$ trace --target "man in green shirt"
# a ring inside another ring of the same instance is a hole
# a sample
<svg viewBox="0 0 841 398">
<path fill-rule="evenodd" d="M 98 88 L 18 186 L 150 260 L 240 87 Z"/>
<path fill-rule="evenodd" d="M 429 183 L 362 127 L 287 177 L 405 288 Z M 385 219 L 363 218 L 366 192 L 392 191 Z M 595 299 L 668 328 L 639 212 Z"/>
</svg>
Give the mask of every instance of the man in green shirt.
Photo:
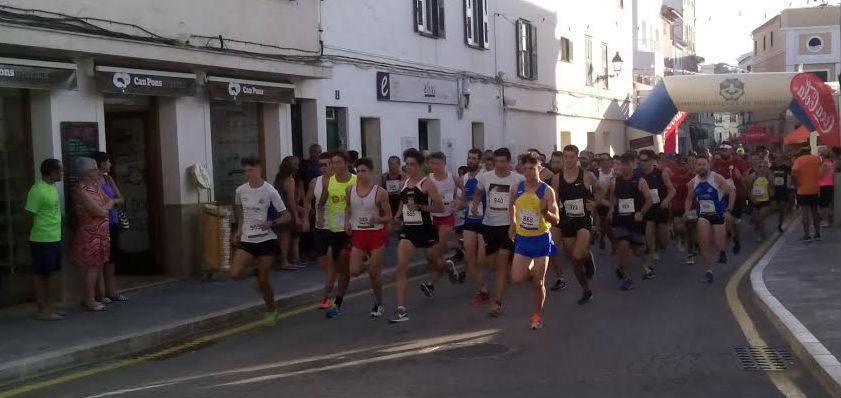
<svg viewBox="0 0 841 398">
<path fill-rule="evenodd" d="M 58 192 L 54 184 L 62 180 L 63 172 L 61 161 L 54 159 L 46 159 L 41 163 L 40 170 L 42 178 L 34 183 L 28 193 L 25 208 L 25 216 L 28 229 L 34 273 L 34 282 L 36 302 L 38 309 L 37 318 L 41 320 L 59 320 L 63 318 L 53 310 L 50 294 L 51 280 L 61 267 L 61 233 L 62 223 Z"/>
</svg>

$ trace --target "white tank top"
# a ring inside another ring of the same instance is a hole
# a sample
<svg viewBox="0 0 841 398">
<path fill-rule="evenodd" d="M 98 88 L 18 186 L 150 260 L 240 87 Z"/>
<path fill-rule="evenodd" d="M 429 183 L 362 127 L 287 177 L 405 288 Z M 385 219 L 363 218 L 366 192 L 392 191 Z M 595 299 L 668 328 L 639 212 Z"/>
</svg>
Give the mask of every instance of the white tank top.
<svg viewBox="0 0 841 398">
<path fill-rule="evenodd" d="M 323 191 L 323 176 L 318 176 L 315 181 L 314 189 L 314 193 L 315 209 L 316 221 L 320 215 L 324 213 L 324 209 L 318 206 L 319 201 Z M 325 225 L 316 225 L 316 229 L 326 229 Z"/>
<path fill-rule="evenodd" d="M 437 217 L 447 217 L 453 214 L 451 208 L 453 204 L 456 191 L 456 186 L 451 174 L 447 172 L 446 179 L 439 181 L 432 173 L 430 176 L 430 180 L 434 183 L 443 202 L 444 208 L 444 212 L 438 213 L 432 213 L 432 216 Z"/>
<path fill-rule="evenodd" d="M 601 186 L 601 187 L 605 188 L 609 187 L 612 179 L 613 179 L 614 175 L 614 171 L 612 168 L 610 173 L 606 174 L 599 169 L 599 172 L 598 181 Z"/>
<path fill-rule="evenodd" d="M 383 224 L 371 224 L 370 221 L 373 217 L 379 216 L 379 210 L 376 204 L 376 197 L 380 187 L 375 184 L 366 197 L 360 197 L 357 191 L 357 185 L 355 184 L 351 187 L 350 210 L 350 221 L 352 230 L 380 230 L 384 227 Z"/>
</svg>

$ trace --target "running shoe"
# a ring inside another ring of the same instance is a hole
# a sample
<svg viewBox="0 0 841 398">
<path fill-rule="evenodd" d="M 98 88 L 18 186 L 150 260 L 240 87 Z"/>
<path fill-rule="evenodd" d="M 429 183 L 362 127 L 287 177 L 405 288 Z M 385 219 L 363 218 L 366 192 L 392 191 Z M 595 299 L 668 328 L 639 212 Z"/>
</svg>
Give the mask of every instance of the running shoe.
<svg viewBox="0 0 841 398">
<path fill-rule="evenodd" d="M 623 271 L 619 268 L 616 268 L 615 271 L 616 278 L 621 280 L 625 278 Z"/>
<path fill-rule="evenodd" d="M 596 271 L 596 265 L 594 261 L 594 257 L 592 251 L 590 251 L 588 256 L 585 262 L 585 274 L 588 280 L 589 279 L 593 279 L 594 275 Z"/>
<path fill-rule="evenodd" d="M 332 304 L 325 314 L 327 318 L 331 318 L 330 319 L 338 317 L 341 313 L 341 308 L 339 307 L 334 304 Z"/>
<path fill-rule="evenodd" d="M 714 282 L 714 276 L 712 271 L 706 271 L 702 276 L 699 281 L 699 283 L 708 283 L 710 284 Z"/>
<path fill-rule="evenodd" d="M 591 290 L 584 290 L 582 296 L 578 301 L 578 305 L 583 305 L 588 303 L 592 301 L 593 294 Z"/>
<path fill-rule="evenodd" d="M 682 253 L 686 251 L 687 249 L 685 242 L 683 239 L 679 239 L 677 243 L 677 250 Z"/>
<path fill-rule="evenodd" d="M 823 228 L 830 228 L 831 226 L 832 225 L 825 221 L 823 222 L 821 222 L 820 227 Z"/>
<path fill-rule="evenodd" d="M 263 320 L 262 321 L 262 325 L 266 327 L 271 327 L 276 325 L 279 320 L 279 314 L 275 311 L 271 312 L 267 312 L 264 316 Z"/>
<path fill-rule="evenodd" d="M 325 296 L 317 308 L 321 310 L 324 310 L 330 308 L 331 304 L 331 301 L 329 297 L 327 296 Z"/>
<path fill-rule="evenodd" d="M 447 271 L 450 282 L 454 284 L 458 282 L 459 272 L 456 266 L 454 260 L 448 259 L 444 262 L 444 266 Z"/>
<path fill-rule="evenodd" d="M 686 258 L 686 265 L 690 265 L 690 266 L 695 264 L 695 256 L 694 254 L 690 252 L 691 253 L 687 253 Z"/>
<path fill-rule="evenodd" d="M 655 250 L 654 250 L 652 254 L 652 261 L 655 263 L 660 263 L 661 261 L 661 257 L 659 253 Z"/>
<path fill-rule="evenodd" d="M 725 251 L 721 251 L 719 256 L 718 263 L 722 264 L 726 264 L 727 262 L 727 256 Z"/>
<path fill-rule="evenodd" d="M 646 272 L 644 274 L 642 278 L 644 280 L 651 280 L 656 278 L 656 276 L 654 268 L 646 268 Z"/>
<path fill-rule="evenodd" d="M 558 278 L 554 284 L 554 285 L 550 287 L 550 290 L 555 291 L 559 291 L 565 289 L 567 286 L 567 282 L 562 278 Z"/>
<path fill-rule="evenodd" d="M 620 289 L 624 291 L 629 291 L 633 289 L 634 285 L 633 281 L 629 278 L 625 278 L 620 286 Z"/>
<path fill-rule="evenodd" d="M 803 242 L 807 243 L 812 241 L 812 237 L 809 235 L 804 235 L 804 237 L 800 240 Z"/>
<path fill-rule="evenodd" d="M 543 325 L 542 317 L 538 314 L 534 314 L 531 319 L 531 322 L 530 329 L 535 330 L 542 329 Z"/>
<path fill-rule="evenodd" d="M 434 285 L 429 282 L 425 282 L 421 284 L 420 288 L 424 295 L 428 297 L 433 297 L 434 291 Z"/>
<path fill-rule="evenodd" d="M 740 241 L 736 240 L 734 240 L 733 252 L 735 256 L 739 254 L 741 250 L 741 246 Z"/>
<path fill-rule="evenodd" d="M 489 293 L 487 292 L 477 291 L 474 295 L 471 302 L 472 305 L 483 305 L 489 303 L 490 299 Z"/>
<path fill-rule="evenodd" d="M 491 310 L 488 315 L 491 317 L 498 317 L 501 315 L 502 311 L 502 307 L 501 303 L 497 302 L 495 303 L 494 303 Z"/>
<path fill-rule="evenodd" d="M 370 315 L 372 317 L 377 318 L 381 317 L 384 313 L 384 309 L 383 305 L 379 304 L 374 304 L 371 310 Z"/>
<path fill-rule="evenodd" d="M 399 306 L 395 311 L 393 317 L 389 319 L 389 323 L 399 323 L 409 321 L 409 318 L 408 313 L 405 307 L 401 306 Z"/>
<path fill-rule="evenodd" d="M 815 241 L 820 242 L 821 240 L 821 236 L 820 234 L 816 234 L 813 239 Z"/>
</svg>

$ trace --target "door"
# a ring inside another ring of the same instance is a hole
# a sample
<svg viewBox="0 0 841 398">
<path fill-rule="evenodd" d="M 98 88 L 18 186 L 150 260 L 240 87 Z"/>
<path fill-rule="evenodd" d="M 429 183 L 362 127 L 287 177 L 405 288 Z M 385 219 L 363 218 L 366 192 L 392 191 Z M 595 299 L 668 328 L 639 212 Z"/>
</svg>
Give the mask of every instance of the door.
<svg viewBox="0 0 841 398">
<path fill-rule="evenodd" d="M 378 176 L 382 174 L 382 160 L 381 143 L 380 118 L 361 118 L 361 147 L 362 151 L 361 156 L 369 158 L 373 161 L 374 167 L 374 176 Z"/>
<path fill-rule="evenodd" d="M 333 107 L 326 107 L 326 122 L 327 144 L 327 151 L 343 150 L 347 150 L 347 108 Z"/>
<path fill-rule="evenodd" d="M 484 151 L 485 144 L 484 146 L 484 123 L 480 122 L 475 122 L 471 124 L 472 144 L 472 148 L 476 148 Z"/>
</svg>

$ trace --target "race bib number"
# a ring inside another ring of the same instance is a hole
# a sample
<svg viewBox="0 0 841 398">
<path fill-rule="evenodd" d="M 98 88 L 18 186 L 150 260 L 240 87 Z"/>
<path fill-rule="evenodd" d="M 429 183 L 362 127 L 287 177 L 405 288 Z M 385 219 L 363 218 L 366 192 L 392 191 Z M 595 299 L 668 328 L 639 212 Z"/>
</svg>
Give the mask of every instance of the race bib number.
<svg viewBox="0 0 841 398">
<path fill-rule="evenodd" d="M 783 177 L 775 177 L 774 180 L 774 185 L 777 186 L 784 186 L 785 184 L 785 178 Z"/>
<path fill-rule="evenodd" d="M 632 214 L 636 212 L 633 198 L 629 198 L 625 199 L 618 199 L 618 206 L 620 215 L 625 215 Z"/>
<path fill-rule="evenodd" d="M 563 201 L 564 212 L 566 216 L 573 217 L 585 217 L 585 212 L 584 203 L 583 199 L 579 198 L 579 199 L 569 200 Z"/>
<path fill-rule="evenodd" d="M 713 200 L 701 200 L 699 201 L 700 209 L 700 213 L 703 214 L 716 214 L 716 209 L 715 204 Z"/>
<path fill-rule="evenodd" d="M 243 218 L 243 231 L 247 239 L 259 238 L 267 235 L 267 230 L 263 229 L 262 225 L 266 220 L 265 215 L 258 211 L 244 211 Z"/>
<path fill-rule="evenodd" d="M 445 200 L 443 201 L 444 209 L 443 213 L 450 214 L 452 213 L 452 205 L 453 201 L 451 200 Z"/>
<path fill-rule="evenodd" d="M 764 197 L 766 193 L 766 187 L 762 186 L 754 186 L 752 190 L 752 193 L 754 197 Z"/>
<path fill-rule="evenodd" d="M 695 209 L 691 209 L 693 210 L 688 210 L 686 213 L 686 219 L 691 220 L 697 220 L 698 217 L 697 212 Z"/>
<path fill-rule="evenodd" d="M 493 191 L 488 194 L 489 207 L 494 210 L 505 211 L 509 209 L 510 196 L 509 192 L 495 192 Z"/>
<path fill-rule="evenodd" d="M 530 210 L 518 210 L 521 228 L 528 230 L 539 230 L 540 215 L 537 213 Z"/>
<path fill-rule="evenodd" d="M 374 227 L 371 223 L 371 219 L 372 218 L 367 215 L 361 215 L 357 217 L 356 222 L 358 228 L 363 229 L 370 229 Z"/>
<path fill-rule="evenodd" d="M 401 181 L 399 180 L 387 180 L 386 183 L 386 192 L 393 195 L 399 193 L 401 189 Z"/>
<path fill-rule="evenodd" d="M 660 202 L 659 192 L 658 189 L 654 188 L 656 189 L 649 189 L 651 198 L 653 204 L 659 204 Z"/>
<path fill-rule="evenodd" d="M 403 221 L 405 225 L 422 225 L 423 223 L 421 212 L 418 210 L 411 210 L 404 204 L 402 211 L 403 217 Z"/>
</svg>

